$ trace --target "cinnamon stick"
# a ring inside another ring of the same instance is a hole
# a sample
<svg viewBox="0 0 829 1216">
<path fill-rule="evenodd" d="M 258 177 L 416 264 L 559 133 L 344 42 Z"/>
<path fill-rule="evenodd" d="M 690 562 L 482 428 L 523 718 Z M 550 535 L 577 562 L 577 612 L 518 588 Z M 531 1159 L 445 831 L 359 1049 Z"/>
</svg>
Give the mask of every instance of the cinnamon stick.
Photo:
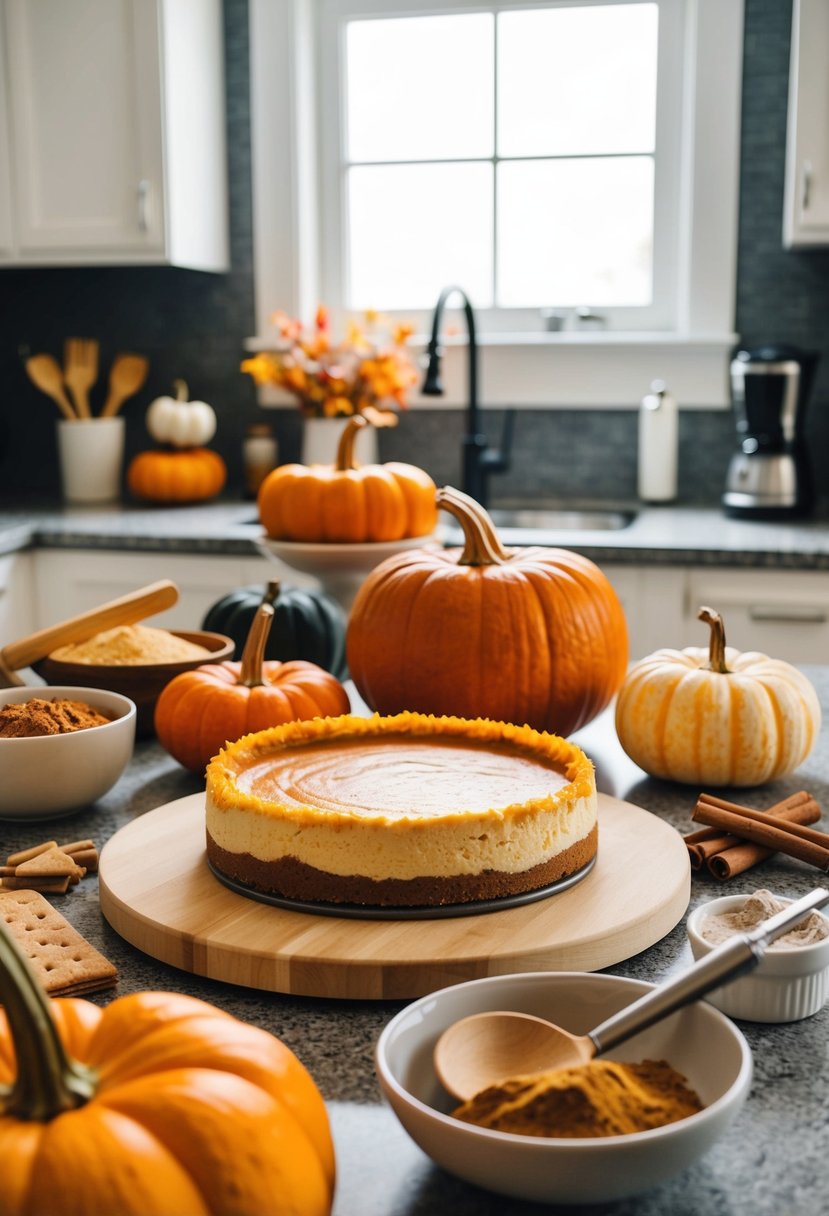
<svg viewBox="0 0 829 1216">
<path fill-rule="evenodd" d="M 705 863 L 719 877 L 728 877 L 741 872 L 769 856 L 774 851 L 757 845 L 746 845 L 735 835 L 722 833 L 720 829 L 708 827 L 688 834 L 684 837 L 692 870 L 700 870 Z M 821 816 L 820 808 L 814 799 L 805 791 L 800 791 L 767 808 L 767 814 L 801 824 L 815 823 Z M 748 849 L 742 858 L 730 857 L 729 873 L 721 873 L 714 870 L 711 863 L 714 856 L 729 852 L 735 848 Z M 709 797 L 703 794 L 702 799 Z"/>
<path fill-rule="evenodd" d="M 744 841 L 734 837 L 734 845 L 708 857 L 706 862 L 707 868 L 714 877 L 722 881 L 732 878 L 744 872 L 773 854 L 775 850 L 761 845 Z M 815 801 L 812 799 L 800 805 L 782 812 L 770 807 L 768 813 L 792 823 L 806 825 L 816 822 L 820 817 L 820 809 Z"/>
<path fill-rule="evenodd" d="M 807 826 L 782 820 L 778 817 L 725 801 L 710 795 L 701 794 L 693 811 L 692 819 L 758 845 L 801 860 L 825 872 L 829 870 L 829 835 Z"/>
</svg>

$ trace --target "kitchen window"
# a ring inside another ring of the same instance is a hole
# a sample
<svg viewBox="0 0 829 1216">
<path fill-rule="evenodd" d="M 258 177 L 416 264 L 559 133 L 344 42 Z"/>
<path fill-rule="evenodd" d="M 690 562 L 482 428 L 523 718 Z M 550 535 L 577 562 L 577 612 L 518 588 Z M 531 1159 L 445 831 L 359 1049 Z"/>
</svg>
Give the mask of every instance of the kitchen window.
<svg viewBox="0 0 829 1216">
<path fill-rule="evenodd" d="M 309 317 L 321 299 L 340 314 L 372 307 L 410 321 L 425 335 L 440 288 L 456 282 L 475 304 L 482 349 L 483 404 L 634 406 L 655 376 L 666 379 L 684 406 L 727 406 L 727 356 L 733 341 L 743 0 L 585 0 L 425 3 L 408 0 L 251 0 L 256 266 L 258 333 L 250 346 L 268 346 L 270 314 L 278 307 Z M 463 359 L 448 351 L 444 405 L 464 402 Z"/>
</svg>

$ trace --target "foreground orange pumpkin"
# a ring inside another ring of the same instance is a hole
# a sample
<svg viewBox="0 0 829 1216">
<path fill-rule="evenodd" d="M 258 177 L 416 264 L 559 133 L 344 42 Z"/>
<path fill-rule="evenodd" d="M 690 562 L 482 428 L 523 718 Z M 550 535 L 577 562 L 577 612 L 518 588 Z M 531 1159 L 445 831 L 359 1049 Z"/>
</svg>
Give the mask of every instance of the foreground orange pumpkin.
<svg viewBox="0 0 829 1216">
<path fill-rule="evenodd" d="M 293 1053 L 273 1035 L 240 1021 L 202 1001 L 172 993 L 144 992 L 117 999 L 104 1010 L 82 999 L 48 1000 L 4 926 L 0 924 L 0 1054 L 0 1159 L 3 1163 L 1 1206 L 4 1216 L 291 1216 L 327 1216 L 331 1209 L 334 1180 L 334 1154 L 325 1106 L 313 1080 Z"/>
<path fill-rule="evenodd" d="M 628 655 L 627 627 L 621 604 L 605 575 L 587 558 L 563 549 L 532 547 L 504 550 L 484 508 L 452 487 L 437 492 L 438 505 L 457 517 L 466 536 L 464 549 L 421 548 L 388 558 L 371 572 L 356 595 L 347 630 L 347 662 L 352 678 L 368 706 L 385 715 L 405 710 L 469 718 L 486 717 L 568 735 L 601 712 L 624 680 Z"/>
<path fill-rule="evenodd" d="M 207 664 L 175 676 L 162 690 L 154 710 L 154 725 L 159 742 L 182 766 L 201 773 L 210 759 L 227 743 L 244 735 L 295 720 L 348 713 L 350 706 L 348 695 L 339 680 L 315 664 L 305 661 L 263 661 L 264 650 L 274 613 L 273 605 L 264 602 L 258 609 L 246 642 L 241 661 Z"/>
<path fill-rule="evenodd" d="M 195 447 L 181 450 L 158 450 L 141 452 L 132 459 L 127 470 L 127 484 L 131 493 L 137 497 L 156 502 L 190 502 L 206 500 L 216 495 L 224 486 L 227 473 L 226 466 L 221 456 L 211 449 Z"/>
<path fill-rule="evenodd" d="M 257 499 L 259 517 L 269 537 L 280 540 L 311 542 L 384 542 L 430 534 L 436 527 L 435 483 L 423 469 L 402 463 L 355 465 L 354 444 L 359 429 L 368 424 L 363 416 L 354 416 L 343 429 L 334 466 L 285 464 L 272 471 L 260 486 Z"/>
</svg>

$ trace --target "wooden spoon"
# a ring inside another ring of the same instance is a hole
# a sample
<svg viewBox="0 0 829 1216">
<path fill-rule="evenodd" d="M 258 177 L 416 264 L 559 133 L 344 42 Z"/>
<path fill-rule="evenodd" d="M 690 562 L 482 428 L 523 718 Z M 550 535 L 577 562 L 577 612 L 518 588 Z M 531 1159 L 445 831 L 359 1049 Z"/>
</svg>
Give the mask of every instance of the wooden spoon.
<svg viewBox="0 0 829 1216">
<path fill-rule="evenodd" d="M 149 367 L 148 359 L 142 355 L 121 353 L 116 356 L 110 369 L 108 394 L 100 416 L 105 417 L 115 416 L 124 400 L 138 392 L 145 382 Z"/>
<path fill-rule="evenodd" d="M 63 376 L 57 360 L 49 354 L 37 354 L 26 359 L 25 364 L 27 374 L 36 387 L 55 401 L 65 418 L 72 421 L 77 421 L 78 417 L 67 397 L 63 385 Z"/>
<path fill-rule="evenodd" d="M 86 612 L 44 629 L 0 649 L 0 687 L 19 686 L 25 683 L 15 673 L 17 668 L 26 667 L 44 657 L 60 646 L 82 641 L 104 630 L 135 623 L 146 617 L 170 608 L 178 601 L 179 593 L 177 586 L 169 580 L 160 580 Z"/>
<path fill-rule="evenodd" d="M 438 1078 L 449 1093 L 464 1101 L 492 1085 L 513 1077 L 577 1066 L 614 1047 L 724 983 L 758 965 L 769 943 L 800 922 L 809 912 L 829 902 L 829 890 L 818 888 L 746 933 L 735 934 L 676 978 L 649 992 L 584 1035 L 575 1035 L 538 1016 L 506 1011 L 486 1012 L 463 1018 L 446 1029 L 436 1043 L 432 1059 Z"/>
</svg>

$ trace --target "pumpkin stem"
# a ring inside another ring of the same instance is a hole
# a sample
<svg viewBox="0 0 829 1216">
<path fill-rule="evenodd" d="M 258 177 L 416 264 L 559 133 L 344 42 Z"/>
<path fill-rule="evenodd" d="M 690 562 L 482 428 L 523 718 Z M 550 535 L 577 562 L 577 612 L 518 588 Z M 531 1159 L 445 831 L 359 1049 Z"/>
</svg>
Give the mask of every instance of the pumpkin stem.
<svg viewBox="0 0 829 1216">
<path fill-rule="evenodd" d="M 0 1001 L 5 1009 L 17 1062 L 16 1078 L 11 1088 L 0 1088 L 0 1111 L 3 1115 L 25 1120 L 48 1121 L 61 1113 L 81 1106 L 95 1095 L 97 1073 L 69 1057 L 59 1036 L 50 1008 L 49 1000 L 2 919 L 0 919 Z"/>
<path fill-rule="evenodd" d="M 274 608 L 271 603 L 263 602 L 259 606 L 250 628 L 242 655 L 240 673 L 237 683 L 249 688 L 264 685 L 263 672 L 264 651 L 274 615 Z"/>
<path fill-rule="evenodd" d="M 728 672 L 725 657 L 726 643 L 724 625 L 721 615 L 709 607 L 701 606 L 698 611 L 698 619 L 705 621 L 710 626 L 709 653 L 709 661 L 707 666 L 709 670 L 723 674 Z"/>
<path fill-rule="evenodd" d="M 357 467 L 354 457 L 354 448 L 358 431 L 369 424 L 366 418 L 361 415 L 355 415 L 349 419 L 340 437 L 334 467 L 337 472 L 351 471 Z"/>
<path fill-rule="evenodd" d="M 172 381 L 176 401 L 187 403 L 189 396 L 189 392 L 187 383 L 183 379 L 177 378 Z"/>
<path fill-rule="evenodd" d="M 484 508 L 474 499 L 453 487 L 446 486 L 438 489 L 436 496 L 437 505 L 451 514 L 457 519 L 463 530 L 465 542 L 464 548 L 458 560 L 459 565 L 479 566 L 505 563 L 511 559 L 511 553 L 503 548 L 490 518 Z"/>
<path fill-rule="evenodd" d="M 278 599 L 281 589 L 279 580 L 273 579 L 267 583 L 263 597 L 262 603 L 267 604 L 274 605 Z"/>
</svg>

